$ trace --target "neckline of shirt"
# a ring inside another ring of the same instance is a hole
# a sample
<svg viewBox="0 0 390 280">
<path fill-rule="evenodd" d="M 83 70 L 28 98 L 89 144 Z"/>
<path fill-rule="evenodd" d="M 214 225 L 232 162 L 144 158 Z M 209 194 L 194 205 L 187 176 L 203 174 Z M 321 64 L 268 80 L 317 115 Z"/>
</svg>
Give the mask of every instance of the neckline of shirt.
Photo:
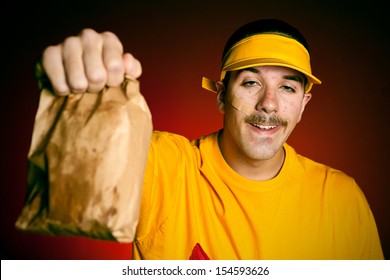
<svg viewBox="0 0 390 280">
<path fill-rule="evenodd" d="M 285 150 L 285 159 L 282 167 L 279 173 L 272 179 L 264 181 L 259 181 L 251 180 L 242 176 L 232 169 L 225 160 L 221 152 L 218 142 L 218 136 L 219 132 L 216 132 L 207 137 L 201 142 L 205 142 L 201 146 L 201 150 L 206 157 L 202 156 L 204 161 L 203 168 L 208 168 L 218 175 L 219 178 L 227 185 L 231 188 L 238 189 L 247 192 L 266 192 L 273 191 L 285 185 L 285 184 L 289 177 L 294 164 L 295 164 L 296 156 L 294 149 L 292 147 L 285 143 L 283 147 Z"/>
</svg>

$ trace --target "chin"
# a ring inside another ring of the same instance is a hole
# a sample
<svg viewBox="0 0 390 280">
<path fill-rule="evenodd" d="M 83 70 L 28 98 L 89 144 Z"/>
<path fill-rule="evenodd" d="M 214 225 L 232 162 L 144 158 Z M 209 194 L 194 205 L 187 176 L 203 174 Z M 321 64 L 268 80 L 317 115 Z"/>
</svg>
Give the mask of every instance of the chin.
<svg viewBox="0 0 390 280">
<path fill-rule="evenodd" d="M 257 147 L 255 148 L 250 150 L 246 153 L 248 157 L 254 160 L 268 160 L 273 158 L 278 153 L 279 149 L 274 148 L 262 147 L 261 148 Z"/>
</svg>

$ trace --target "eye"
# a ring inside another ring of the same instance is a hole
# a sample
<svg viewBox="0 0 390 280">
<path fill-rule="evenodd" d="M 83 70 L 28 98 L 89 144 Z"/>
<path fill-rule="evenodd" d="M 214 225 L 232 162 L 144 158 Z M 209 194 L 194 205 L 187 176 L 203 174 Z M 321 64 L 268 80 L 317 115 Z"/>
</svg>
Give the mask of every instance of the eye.
<svg viewBox="0 0 390 280">
<path fill-rule="evenodd" d="M 244 86 L 247 87 L 253 87 L 261 85 L 256 81 L 252 80 L 247 80 L 249 81 L 245 81 L 241 84 Z"/>
<path fill-rule="evenodd" d="M 280 87 L 283 91 L 288 92 L 294 93 L 296 92 L 294 88 L 290 86 L 285 85 Z"/>
</svg>

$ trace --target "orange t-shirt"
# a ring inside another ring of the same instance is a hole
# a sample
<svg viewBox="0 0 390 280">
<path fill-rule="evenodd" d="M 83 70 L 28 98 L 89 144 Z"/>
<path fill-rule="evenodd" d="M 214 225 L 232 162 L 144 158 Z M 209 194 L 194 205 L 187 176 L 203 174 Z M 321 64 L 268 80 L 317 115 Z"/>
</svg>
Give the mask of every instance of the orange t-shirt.
<svg viewBox="0 0 390 280">
<path fill-rule="evenodd" d="M 198 140 L 191 141 L 182 136 L 165 132 L 153 132 L 144 181 L 140 218 L 133 247 L 133 259 L 188 259 L 194 247 L 198 242 L 211 259 L 384 259 L 377 230 L 373 215 L 363 194 L 354 179 L 339 171 L 299 155 L 288 144 L 284 145 L 286 156 L 284 164 L 279 174 L 271 180 L 260 182 L 247 179 L 234 172 L 225 161 L 218 146 L 218 131 Z"/>
</svg>

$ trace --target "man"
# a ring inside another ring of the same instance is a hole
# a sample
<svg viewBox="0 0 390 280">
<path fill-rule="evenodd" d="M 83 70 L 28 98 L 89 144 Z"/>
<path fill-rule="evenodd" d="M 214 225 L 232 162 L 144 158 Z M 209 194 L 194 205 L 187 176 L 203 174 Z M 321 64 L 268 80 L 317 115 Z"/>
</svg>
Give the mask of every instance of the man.
<svg viewBox="0 0 390 280">
<path fill-rule="evenodd" d="M 313 85 L 322 83 L 312 74 L 308 44 L 301 33 L 287 23 L 277 20 L 259 20 L 245 25 L 236 31 L 227 42 L 223 55 L 220 81 L 214 82 L 204 78 L 203 87 L 217 93 L 218 107 L 224 115 L 224 129 L 193 141 L 171 133 L 154 131 L 150 145 L 147 164 L 145 173 L 139 222 L 133 246 L 134 259 L 187 259 L 198 250 L 204 258 L 219 259 L 384 259 L 374 219 L 366 199 L 355 181 L 344 173 L 313 161 L 298 154 L 286 142 L 294 127 L 301 119 L 304 109 L 312 97 L 310 91 Z M 60 45 L 49 47 L 43 52 L 42 65 L 55 93 L 59 95 L 86 92 L 100 92 L 104 86 L 119 86 L 123 81 L 125 74 L 137 78 L 141 75 L 141 63 L 130 54 L 123 54 L 123 48 L 117 37 L 111 33 L 99 34 L 87 28 L 79 36 L 68 38 Z"/>
</svg>

